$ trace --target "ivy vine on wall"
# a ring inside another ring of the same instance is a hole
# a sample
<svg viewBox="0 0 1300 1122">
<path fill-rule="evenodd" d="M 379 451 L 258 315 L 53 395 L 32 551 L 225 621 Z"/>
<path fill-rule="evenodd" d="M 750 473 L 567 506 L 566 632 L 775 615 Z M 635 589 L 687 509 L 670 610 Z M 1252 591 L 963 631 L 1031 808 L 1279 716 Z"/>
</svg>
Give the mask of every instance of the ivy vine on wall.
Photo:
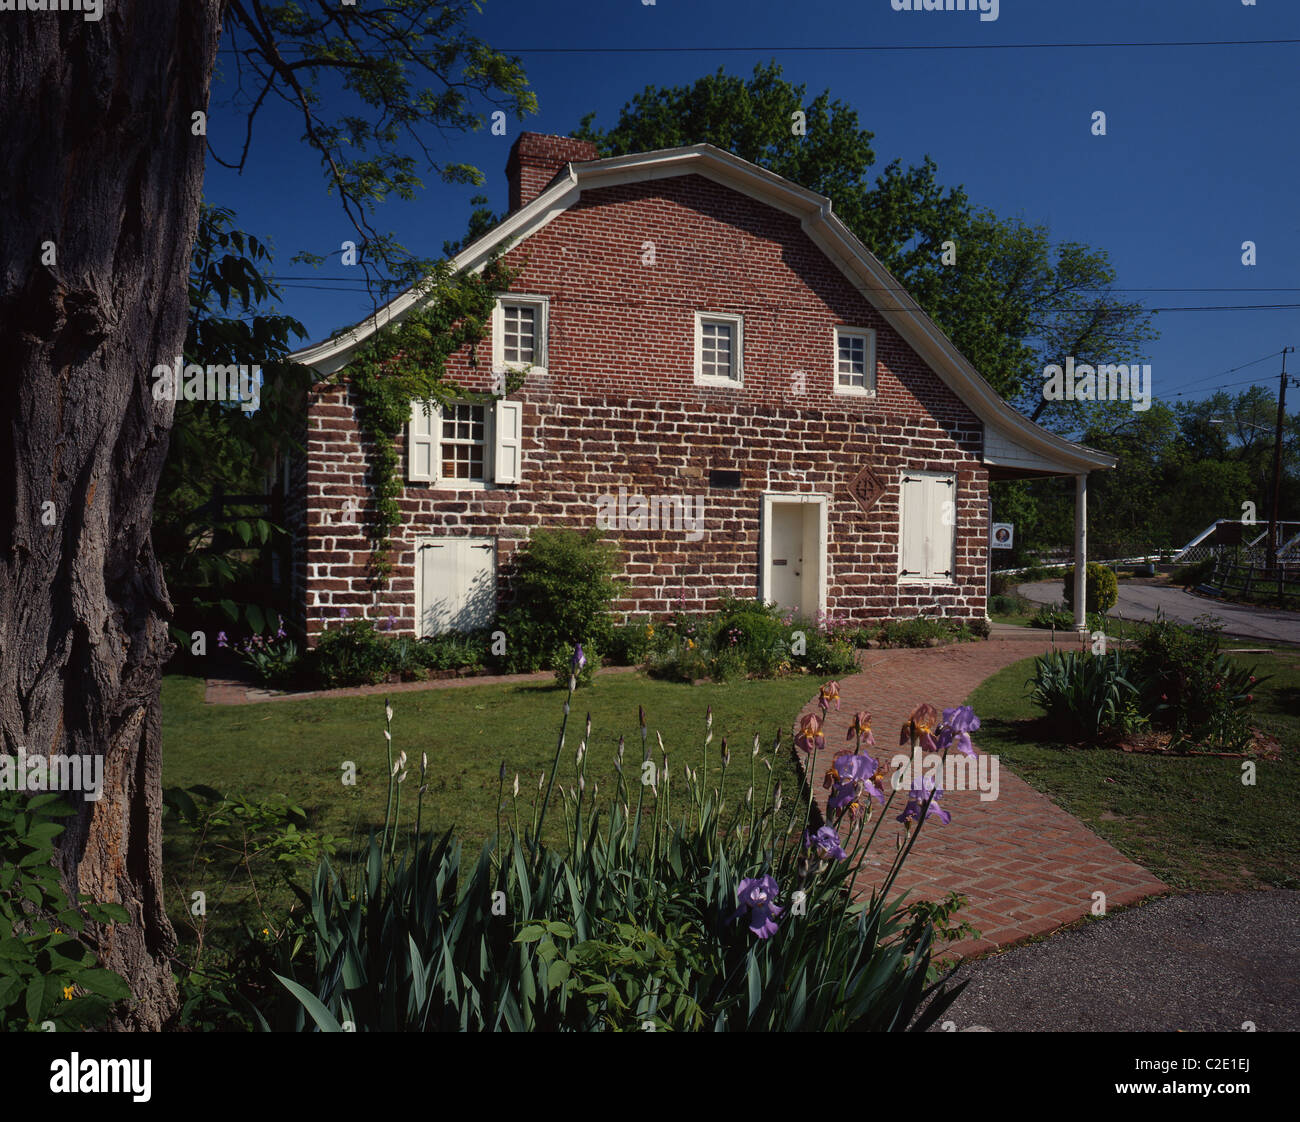
<svg viewBox="0 0 1300 1122">
<path fill-rule="evenodd" d="M 364 436 L 374 446 L 370 466 L 374 516 L 367 530 L 371 543 L 371 576 L 382 585 L 391 573 L 392 532 L 402 523 L 398 500 L 404 487 L 396 441 L 410 418 L 413 400 L 441 406 L 454 402 L 491 402 L 493 395 L 468 391 L 446 375 L 446 360 L 468 344 L 471 365 L 477 365 L 475 349 L 489 331 L 497 294 L 507 290 L 518 271 L 509 270 L 500 259 L 493 259 L 479 274 L 440 275 L 430 280 L 428 303 L 396 324 L 383 327 L 354 356 L 345 371 L 358 401 L 358 419 Z M 517 389 L 524 379 L 523 372 L 511 372 L 504 388 L 507 394 Z"/>
</svg>

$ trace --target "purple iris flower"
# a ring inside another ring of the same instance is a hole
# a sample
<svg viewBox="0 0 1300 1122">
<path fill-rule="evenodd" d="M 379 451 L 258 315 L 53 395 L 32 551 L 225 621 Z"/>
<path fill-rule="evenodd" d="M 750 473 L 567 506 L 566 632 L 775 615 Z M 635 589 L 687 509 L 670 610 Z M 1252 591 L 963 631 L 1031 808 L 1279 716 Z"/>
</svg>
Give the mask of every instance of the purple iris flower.
<svg viewBox="0 0 1300 1122">
<path fill-rule="evenodd" d="M 345 607 L 340 609 L 340 619 L 347 619 L 349 616 L 349 610 Z"/>
<path fill-rule="evenodd" d="M 571 662 L 572 670 L 576 673 L 582 669 L 586 664 L 586 659 L 581 644 L 577 644 Z"/>
<path fill-rule="evenodd" d="M 980 729 L 980 720 L 969 705 L 943 710 L 943 725 L 938 737 L 937 746 L 940 751 L 946 750 L 950 745 L 963 754 L 974 757 L 977 753 L 969 734 Z"/>
<path fill-rule="evenodd" d="M 814 835 L 810 835 L 805 831 L 803 839 L 803 848 L 816 848 L 818 860 L 826 860 L 832 858 L 839 860 L 846 860 L 848 855 L 842 847 L 837 832 L 833 826 L 827 825 L 820 828 Z"/>
<path fill-rule="evenodd" d="M 934 779 L 924 777 L 914 782 L 909 793 L 909 800 L 902 814 L 897 819 L 906 826 L 911 820 L 920 818 L 927 799 L 933 790 L 933 800 L 925 810 L 925 817 L 936 816 L 945 825 L 951 821 L 951 815 L 936 804 L 943 794 L 942 788 L 937 788 Z"/>
<path fill-rule="evenodd" d="M 957 732 L 971 732 L 979 730 L 982 724 L 971 706 L 960 706 L 955 708 L 945 709 L 942 714 L 943 724 Z"/>
<path fill-rule="evenodd" d="M 836 757 L 832 770 L 834 785 L 827 803 L 828 812 L 840 811 L 847 808 L 855 820 L 860 816 L 863 809 L 860 801 L 865 793 L 883 805 L 884 795 L 872 779 L 878 768 L 877 760 L 863 754 L 845 754 Z"/>
<path fill-rule="evenodd" d="M 218 646 L 223 648 L 227 646 L 227 636 L 224 631 L 220 631 L 217 636 Z"/>
<path fill-rule="evenodd" d="M 775 879 L 770 874 L 757 878 L 743 878 L 737 890 L 739 906 L 728 919 L 728 923 L 732 922 L 744 912 L 749 911 L 749 929 L 761 939 L 770 938 L 778 929 L 773 917 L 780 916 L 784 910 L 773 903 L 780 890 Z"/>
</svg>

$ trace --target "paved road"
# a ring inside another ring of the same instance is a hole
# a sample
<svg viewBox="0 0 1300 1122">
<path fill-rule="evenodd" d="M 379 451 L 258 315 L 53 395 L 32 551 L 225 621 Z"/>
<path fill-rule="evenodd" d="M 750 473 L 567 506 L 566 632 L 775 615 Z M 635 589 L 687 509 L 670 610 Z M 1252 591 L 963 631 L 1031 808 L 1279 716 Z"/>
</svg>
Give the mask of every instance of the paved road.
<svg viewBox="0 0 1300 1122">
<path fill-rule="evenodd" d="M 1300 1031 L 1300 948 L 1294 935 L 1300 922 L 1300 891 L 1274 890 L 1251 893 L 1170 897 L 1154 900 L 1045 940 L 962 966 L 955 978 L 971 982 L 944 1016 L 950 1031 L 1241 1031 L 1248 1022 L 1257 1031 Z"/>
<path fill-rule="evenodd" d="M 1300 644 L 1300 613 L 1275 608 L 1251 606 L 1218 601 L 1211 598 L 1193 595 L 1172 587 L 1121 581 L 1119 588 L 1119 600 L 1111 615 L 1129 619 L 1150 620 L 1155 618 L 1158 606 L 1166 618 L 1191 624 L 1197 616 L 1208 613 L 1223 622 L 1225 634 L 1242 638 Z M 1053 604 L 1062 600 L 1061 581 L 1056 580 L 1018 586 L 1017 592 L 1034 602 Z"/>
</svg>

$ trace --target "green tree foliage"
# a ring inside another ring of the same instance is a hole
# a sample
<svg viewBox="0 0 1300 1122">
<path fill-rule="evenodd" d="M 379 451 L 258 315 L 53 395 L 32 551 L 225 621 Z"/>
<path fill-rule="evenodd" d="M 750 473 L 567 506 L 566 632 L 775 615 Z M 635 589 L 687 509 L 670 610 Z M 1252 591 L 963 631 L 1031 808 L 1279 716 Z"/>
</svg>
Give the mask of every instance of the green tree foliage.
<svg viewBox="0 0 1300 1122">
<path fill-rule="evenodd" d="M 240 152 L 229 160 L 213 154 L 225 166 L 244 170 L 258 113 L 272 93 L 301 113 L 304 141 L 319 154 L 328 190 L 337 195 L 357 238 L 358 261 L 378 298 L 418 283 L 435 270 L 436 262 L 413 253 L 371 223 L 377 207 L 389 198 L 414 199 L 423 185 L 421 174 L 430 173 L 446 182 L 482 184 L 483 172 L 469 164 L 439 159 L 434 152 L 447 135 L 485 128 L 490 110 L 521 121 L 538 107 L 519 60 L 495 50 L 467 30 L 467 19 L 482 8 L 479 0 L 387 0 L 382 4 L 342 4 L 335 0 L 230 0 L 226 13 L 226 42 L 234 57 L 234 86 L 248 93 L 247 125 Z M 305 251 L 294 258 L 320 264 L 327 255 Z"/>
<path fill-rule="evenodd" d="M 1089 562 L 1086 568 L 1085 579 L 1085 600 L 1087 613 L 1106 613 L 1116 604 L 1118 596 L 1118 581 L 1115 571 L 1094 562 Z M 1063 578 L 1063 595 L 1066 606 L 1072 609 L 1073 604 L 1075 573 L 1069 570 Z"/>
<path fill-rule="evenodd" d="M 273 615 L 265 594 L 250 598 L 249 590 L 256 587 L 257 551 L 284 533 L 261 506 L 231 506 L 218 518 L 206 506 L 216 493 L 261 495 L 266 489 L 266 475 L 277 455 L 294 448 L 295 416 L 312 378 L 310 371 L 286 360 L 295 339 L 306 335 L 299 321 L 274 309 L 280 293 L 268 277 L 273 261 L 270 248 L 253 236 L 235 228 L 232 210 L 204 205 L 192 254 L 189 282 L 190 315 L 183 357 L 186 364 L 260 366 L 262 381 L 256 410 L 244 411 L 237 402 L 213 400 L 177 401 L 169 448 L 154 508 L 153 541 L 174 597 L 182 605 L 181 622 L 197 625 L 203 608 L 219 605 L 226 623 L 244 622 L 261 632 Z M 188 610 L 197 598 L 200 615 Z"/>
</svg>

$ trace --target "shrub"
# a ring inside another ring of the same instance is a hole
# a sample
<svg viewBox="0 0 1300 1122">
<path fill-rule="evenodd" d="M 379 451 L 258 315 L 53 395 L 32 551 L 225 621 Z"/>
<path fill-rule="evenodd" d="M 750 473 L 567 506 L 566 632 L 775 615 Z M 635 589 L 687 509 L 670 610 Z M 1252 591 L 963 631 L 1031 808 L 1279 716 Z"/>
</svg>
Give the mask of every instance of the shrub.
<svg viewBox="0 0 1300 1122">
<path fill-rule="evenodd" d="M 371 621 L 364 619 L 345 619 L 339 628 L 325 631 L 318 640 L 314 653 L 313 670 L 323 687 L 328 688 L 376 684 L 386 679 L 390 663 L 389 640 L 376 631 Z"/>
<path fill-rule="evenodd" d="M 1050 606 L 1045 604 L 1040 606 L 1030 621 L 1030 627 L 1060 630 L 1070 630 L 1074 628 L 1074 618 L 1072 612 L 1066 609 L 1061 605 Z"/>
<path fill-rule="evenodd" d="M 1195 626 L 1180 625 L 1159 615 L 1140 638 L 1134 661 L 1135 674 L 1141 683 L 1144 707 L 1157 725 L 1172 732 L 1173 744 L 1227 751 L 1242 751 L 1254 740 L 1246 709 L 1253 698 L 1251 690 L 1258 682 L 1251 667 L 1242 667 L 1220 649 L 1221 624 L 1210 616 L 1199 616 Z"/>
<path fill-rule="evenodd" d="M 633 666 L 640 666 L 646 661 L 655 632 L 653 623 L 647 620 L 628 622 L 615 626 L 611 631 L 607 661 L 612 665 Z"/>
<path fill-rule="evenodd" d="M 813 673 L 825 676 L 849 674 L 858 670 L 855 649 L 851 643 L 841 638 L 831 639 L 815 629 L 805 632 L 806 644 L 804 655 L 791 654 L 791 661 L 803 666 Z"/>
<path fill-rule="evenodd" d="M 1185 588 L 1193 588 L 1209 582 L 1214 576 L 1218 561 L 1217 557 L 1211 556 L 1199 561 L 1178 567 L 1170 575 L 1170 582 Z"/>
<path fill-rule="evenodd" d="M 1004 573 L 993 573 L 990 578 L 990 596 L 997 596 L 1005 595 L 1013 592 L 1015 587 L 1024 580 L 1016 574 Z"/>
<path fill-rule="evenodd" d="M 603 539 L 600 530 L 593 529 L 582 532 L 570 530 L 537 530 L 515 556 L 517 607 L 510 614 L 510 627 L 506 629 L 508 649 L 513 647 L 523 661 L 549 660 L 554 648 L 580 643 L 604 650 L 609 644 L 613 624 L 608 610 L 619 589 L 613 577 L 618 557 L 618 546 Z M 518 626 L 526 618 L 532 626 Z"/>
<path fill-rule="evenodd" d="M 743 653 L 735 647 L 727 647 L 715 652 L 709 666 L 709 675 L 714 681 L 724 682 L 748 677 L 749 670 L 748 661 Z"/>
<path fill-rule="evenodd" d="M 432 671 L 458 670 L 462 669 L 479 670 L 495 665 L 506 657 L 492 655 L 492 628 L 471 632 L 452 631 L 420 639 L 413 647 L 411 658 L 416 665 Z M 400 658 L 395 650 L 392 669 L 401 671 Z M 394 640 L 394 648 L 407 640 Z"/>
<path fill-rule="evenodd" d="M 590 686 L 594 682 L 596 674 L 601 665 L 601 658 L 594 648 L 584 648 L 584 664 L 575 672 L 573 667 L 574 647 L 564 646 L 553 651 L 549 666 L 554 675 L 557 686 L 567 689 L 571 675 L 575 677 L 577 688 Z"/>
<path fill-rule="evenodd" d="M 647 662 L 647 670 L 653 676 L 675 681 L 690 683 L 709 676 L 712 658 L 706 646 L 690 637 L 670 637 L 653 650 Z"/>
<path fill-rule="evenodd" d="M 980 639 L 987 639 L 990 637 L 992 628 L 991 622 L 986 618 L 975 618 L 969 621 L 967 625 L 973 636 Z"/>
<path fill-rule="evenodd" d="M 879 628 L 879 641 L 883 647 L 925 647 L 931 645 L 931 640 L 945 640 L 951 636 L 950 626 L 947 621 L 940 619 L 917 618 L 910 620 L 887 621 Z"/>
<path fill-rule="evenodd" d="M 1055 723 L 1079 735 L 1090 737 L 1106 736 L 1134 731 L 1137 709 L 1138 690 L 1129 677 L 1129 662 L 1122 652 L 1112 651 L 1104 655 L 1075 651 L 1055 651 L 1035 659 L 1030 698 Z"/>
<path fill-rule="evenodd" d="M 756 600 L 745 600 L 725 596 L 708 626 L 709 643 L 718 656 L 727 653 L 729 664 L 738 665 L 741 671 L 767 677 L 775 672 L 778 666 L 789 658 L 789 628 L 784 622 L 779 609 Z"/>
<path fill-rule="evenodd" d="M 258 683 L 268 687 L 289 686 L 299 679 L 305 666 L 298 644 L 287 636 L 282 627 L 277 635 L 267 636 L 256 634 L 233 644 L 228 644 L 224 632 L 219 633 L 218 640 L 219 647 L 230 649 L 251 672 Z"/>
<path fill-rule="evenodd" d="M 103 1025 L 117 1001 L 131 998 L 127 982 L 115 972 L 100 967 L 93 951 L 79 938 L 87 919 L 107 925 L 131 923 L 131 915 L 118 904 L 95 904 L 88 894 L 81 894 L 74 905 L 65 894 L 54 858 L 55 840 L 66 828 L 57 820 L 77 814 L 58 792 L 30 796 L 28 792 L 0 789 L 0 1031 L 76 1030 Z"/>
<path fill-rule="evenodd" d="M 553 641 L 553 629 L 535 620 L 524 606 L 513 606 L 500 614 L 497 627 L 506 635 L 505 655 L 500 659 L 503 669 L 510 673 L 527 673 L 541 669 L 559 643 Z"/>
<path fill-rule="evenodd" d="M 1086 611 L 1105 614 L 1116 604 L 1118 596 L 1118 580 L 1114 571 L 1091 561 L 1087 566 L 1085 576 L 1086 600 Z M 1071 569 L 1066 572 L 1063 580 L 1064 602 L 1067 608 L 1073 609 L 1074 582 L 1075 572 Z"/>
<path fill-rule="evenodd" d="M 990 597 L 988 604 L 988 611 L 990 615 L 1026 615 L 1030 613 L 1032 607 L 1031 602 L 1019 594 L 1010 593 L 1008 594 L 996 594 Z"/>
</svg>

